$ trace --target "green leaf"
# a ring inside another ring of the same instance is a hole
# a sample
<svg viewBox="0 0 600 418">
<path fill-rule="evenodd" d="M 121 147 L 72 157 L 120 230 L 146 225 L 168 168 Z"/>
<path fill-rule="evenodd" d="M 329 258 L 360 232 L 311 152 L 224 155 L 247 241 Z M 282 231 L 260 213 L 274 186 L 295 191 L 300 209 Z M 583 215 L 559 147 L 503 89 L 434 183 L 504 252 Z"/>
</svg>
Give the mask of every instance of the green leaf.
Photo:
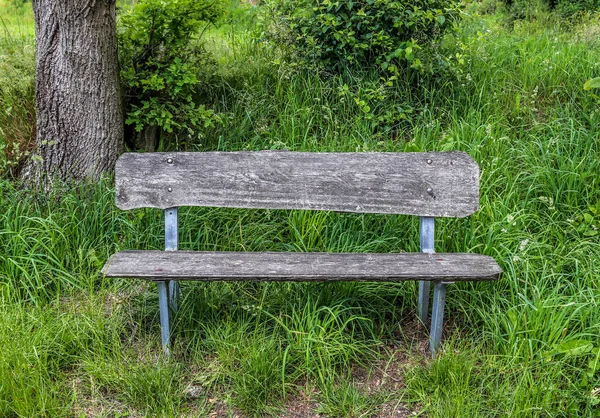
<svg viewBox="0 0 600 418">
<path fill-rule="evenodd" d="M 455 149 L 456 143 L 453 139 L 450 139 L 446 141 L 442 144 L 441 151 L 447 152 L 448 151 L 452 151 Z"/>
<path fill-rule="evenodd" d="M 584 90 L 588 91 L 589 90 L 596 88 L 600 88 L 600 77 L 596 77 L 589 80 L 584 84 Z"/>
<path fill-rule="evenodd" d="M 588 377 L 593 378 L 595 374 L 600 368 L 600 360 L 598 352 L 599 348 L 597 347 L 590 353 L 594 356 L 589 360 L 588 367 Z"/>
<path fill-rule="evenodd" d="M 555 346 L 555 350 L 556 354 L 562 354 L 566 357 L 575 357 L 590 353 L 594 348 L 593 342 L 586 340 L 577 340 L 573 340 L 567 341 Z"/>
</svg>

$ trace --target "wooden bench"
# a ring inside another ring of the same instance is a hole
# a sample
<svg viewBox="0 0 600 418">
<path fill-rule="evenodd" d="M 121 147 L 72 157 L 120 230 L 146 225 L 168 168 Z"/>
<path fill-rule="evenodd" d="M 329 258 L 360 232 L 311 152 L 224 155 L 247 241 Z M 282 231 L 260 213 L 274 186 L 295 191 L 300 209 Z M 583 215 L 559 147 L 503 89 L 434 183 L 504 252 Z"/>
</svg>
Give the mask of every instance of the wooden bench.
<svg viewBox="0 0 600 418">
<path fill-rule="evenodd" d="M 501 269 L 493 258 L 484 255 L 460 253 L 434 253 L 434 217 L 466 217 L 479 209 L 479 166 L 468 154 L 460 152 L 438 153 L 320 153 L 263 151 L 258 152 L 150 153 L 128 153 L 121 156 L 116 165 L 116 205 L 123 210 L 146 207 L 165 209 L 165 251 L 121 251 L 114 255 L 102 269 L 106 277 L 138 278 L 156 281 L 158 286 L 162 343 L 165 353 L 170 354 L 170 313 L 176 309 L 179 292 L 178 280 L 322 281 L 392 281 L 419 280 L 418 314 L 423 324 L 428 320 L 430 283 L 434 282 L 434 289 L 429 349 L 434 357 L 440 344 L 447 284 L 458 281 L 497 280 L 501 275 Z M 177 251 L 178 239 L 177 210 L 179 206 L 325 210 L 364 213 L 403 214 L 420 216 L 420 253 L 278 253 Z"/>
</svg>

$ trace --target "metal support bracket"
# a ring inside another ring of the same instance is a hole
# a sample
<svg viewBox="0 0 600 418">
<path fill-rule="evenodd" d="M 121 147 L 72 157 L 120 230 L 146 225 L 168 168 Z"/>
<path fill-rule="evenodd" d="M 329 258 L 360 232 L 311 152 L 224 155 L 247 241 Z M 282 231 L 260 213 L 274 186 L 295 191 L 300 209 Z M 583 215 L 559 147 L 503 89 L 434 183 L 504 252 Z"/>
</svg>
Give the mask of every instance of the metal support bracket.
<svg viewBox="0 0 600 418">
<path fill-rule="evenodd" d="M 420 251 L 426 253 L 434 253 L 434 245 L 435 217 L 420 217 Z M 429 311 L 430 283 L 429 281 L 420 281 L 419 284 L 418 311 L 418 317 L 423 324 L 427 323 Z"/>
<path fill-rule="evenodd" d="M 158 281 L 158 291 L 160 315 L 161 333 L 161 341 L 163 350 L 166 356 L 170 357 L 171 352 L 170 335 L 170 316 L 168 300 L 168 288 L 167 281 Z"/>
<path fill-rule="evenodd" d="M 435 358 L 437 351 L 440 348 L 443 327 L 444 311 L 447 283 L 440 281 L 434 283 L 433 307 L 432 310 L 432 318 L 430 334 L 430 349 L 432 358 Z"/>
<path fill-rule="evenodd" d="M 165 210 L 165 251 L 176 251 L 178 248 L 178 208 L 169 208 Z M 170 280 L 168 283 L 168 294 L 169 306 L 174 313 L 178 310 L 178 306 L 180 291 L 178 282 L 174 280 Z"/>
</svg>

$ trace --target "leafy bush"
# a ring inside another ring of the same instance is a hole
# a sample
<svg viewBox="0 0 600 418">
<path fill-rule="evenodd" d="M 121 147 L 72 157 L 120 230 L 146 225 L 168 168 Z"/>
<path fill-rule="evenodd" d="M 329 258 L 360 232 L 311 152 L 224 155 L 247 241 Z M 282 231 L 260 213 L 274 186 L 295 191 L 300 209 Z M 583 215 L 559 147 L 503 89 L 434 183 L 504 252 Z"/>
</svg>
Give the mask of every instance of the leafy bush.
<svg viewBox="0 0 600 418">
<path fill-rule="evenodd" d="M 566 18 L 573 16 L 582 11 L 592 11 L 600 9 L 600 0 L 538 0 L 534 1 L 526 0 L 505 0 L 509 13 L 509 20 L 530 19 L 536 17 L 541 10 L 554 12 L 561 17 Z"/>
<path fill-rule="evenodd" d="M 467 3 L 471 6 L 470 8 L 475 10 L 478 13 L 484 15 L 491 15 L 497 12 L 500 6 L 502 6 L 502 2 L 495 0 L 481 0 L 473 3 Z"/>
<path fill-rule="evenodd" d="M 517 20 L 531 20 L 537 17 L 543 13 L 547 13 L 549 10 L 548 0 L 506 0 L 505 3 L 507 11 L 508 22 L 511 23 Z"/>
<path fill-rule="evenodd" d="M 206 75 L 210 59 L 201 42 L 202 28 L 219 18 L 223 9 L 218 1 L 200 0 L 141 0 L 120 15 L 118 33 L 121 76 L 126 104 L 126 123 L 134 126 L 138 132 L 147 127 L 157 127 L 166 132 L 186 132 L 192 135 L 200 129 L 212 124 L 215 118 L 213 111 L 199 104 L 196 96 L 197 86 Z"/>
<path fill-rule="evenodd" d="M 600 0 L 559 0 L 554 7 L 556 11 L 560 16 L 565 17 L 569 17 L 581 12 L 586 11 L 596 11 L 600 10 Z"/>
<path fill-rule="evenodd" d="M 435 73 L 445 66 L 445 60 L 432 54 L 434 42 L 459 19 L 460 11 L 458 2 L 453 0 L 364 0 L 360 1 L 346 0 L 272 0 L 265 5 L 271 13 L 266 35 L 281 45 L 291 45 L 294 53 L 310 63 L 317 64 L 325 69 L 338 72 L 348 66 L 369 67 L 375 66 L 396 76 L 401 69 L 410 67 L 421 71 Z"/>
</svg>

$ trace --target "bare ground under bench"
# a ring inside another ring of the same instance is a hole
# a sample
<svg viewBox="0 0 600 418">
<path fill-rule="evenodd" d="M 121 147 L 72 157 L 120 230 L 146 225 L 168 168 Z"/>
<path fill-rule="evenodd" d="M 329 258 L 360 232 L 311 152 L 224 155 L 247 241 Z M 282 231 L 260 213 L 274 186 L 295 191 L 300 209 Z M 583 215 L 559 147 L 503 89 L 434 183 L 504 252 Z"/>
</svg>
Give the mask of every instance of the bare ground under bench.
<svg viewBox="0 0 600 418">
<path fill-rule="evenodd" d="M 272 281 L 399 281 L 405 280 L 458 281 L 498 280 L 501 275 L 501 269 L 493 258 L 485 255 L 464 253 L 311 253 L 243 252 L 152 251 L 121 251 L 113 256 L 104 267 L 103 273 L 108 277 L 138 278 L 152 280 L 204 280 L 208 281 L 227 280 Z"/>
</svg>

